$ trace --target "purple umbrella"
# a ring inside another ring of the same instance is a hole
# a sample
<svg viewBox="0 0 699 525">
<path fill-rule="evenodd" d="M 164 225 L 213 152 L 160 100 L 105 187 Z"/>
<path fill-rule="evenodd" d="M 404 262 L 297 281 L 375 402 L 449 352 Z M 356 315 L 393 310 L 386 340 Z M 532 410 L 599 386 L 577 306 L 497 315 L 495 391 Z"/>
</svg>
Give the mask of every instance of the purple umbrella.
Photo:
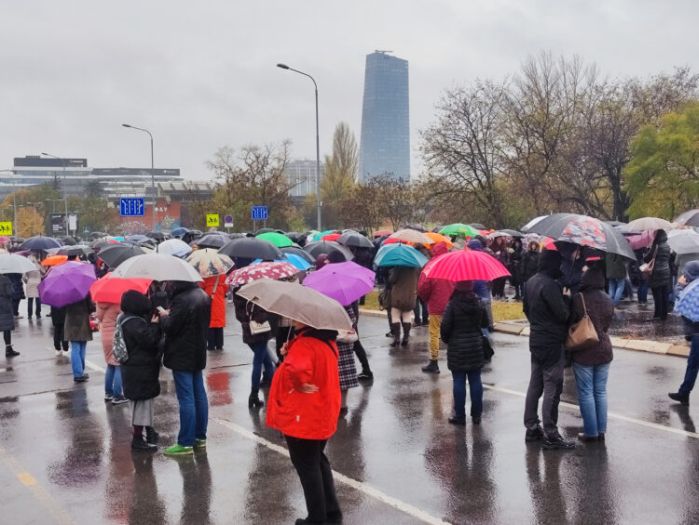
<svg viewBox="0 0 699 525">
<path fill-rule="evenodd" d="M 375 273 L 370 270 L 352 262 L 327 264 L 321 269 L 312 273 L 305 278 L 302 284 L 338 301 L 343 307 L 351 304 L 374 289 Z"/>
<path fill-rule="evenodd" d="M 52 268 L 46 277 L 39 286 L 40 299 L 43 304 L 47 304 L 54 307 L 62 307 L 80 301 L 88 295 L 91 284 L 96 280 L 94 268 L 92 264 L 69 261 L 62 265 Z"/>
</svg>

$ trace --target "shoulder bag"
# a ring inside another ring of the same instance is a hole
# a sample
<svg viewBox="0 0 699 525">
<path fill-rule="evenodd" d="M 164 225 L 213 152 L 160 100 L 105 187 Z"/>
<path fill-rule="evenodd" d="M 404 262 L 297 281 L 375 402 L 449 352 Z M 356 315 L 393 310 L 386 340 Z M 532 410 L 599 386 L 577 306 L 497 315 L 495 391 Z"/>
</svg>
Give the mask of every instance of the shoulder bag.
<svg viewBox="0 0 699 525">
<path fill-rule="evenodd" d="M 582 293 L 579 293 L 583 308 L 584 313 L 582 319 L 569 327 L 568 335 L 565 344 L 565 348 L 571 351 L 583 350 L 595 345 L 599 342 L 599 337 L 590 317 L 589 316 L 586 307 L 584 296 Z"/>
</svg>

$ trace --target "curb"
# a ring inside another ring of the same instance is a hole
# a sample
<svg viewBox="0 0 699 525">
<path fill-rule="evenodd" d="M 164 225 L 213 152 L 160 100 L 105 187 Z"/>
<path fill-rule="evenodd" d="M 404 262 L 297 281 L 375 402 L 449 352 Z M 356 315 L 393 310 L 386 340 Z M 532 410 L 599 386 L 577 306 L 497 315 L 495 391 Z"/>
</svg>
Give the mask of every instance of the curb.
<svg viewBox="0 0 699 525">
<path fill-rule="evenodd" d="M 627 339 L 616 337 L 611 337 L 613 348 L 657 354 L 667 355 L 681 357 L 687 357 L 689 354 L 689 345 L 685 343 L 659 342 L 650 340 L 634 339 Z M 495 323 L 495 331 L 512 335 L 523 336 L 528 337 L 530 333 L 529 325 L 514 321 L 504 321 Z M 372 317 L 386 317 L 386 311 L 364 309 L 360 308 L 360 313 Z"/>
</svg>

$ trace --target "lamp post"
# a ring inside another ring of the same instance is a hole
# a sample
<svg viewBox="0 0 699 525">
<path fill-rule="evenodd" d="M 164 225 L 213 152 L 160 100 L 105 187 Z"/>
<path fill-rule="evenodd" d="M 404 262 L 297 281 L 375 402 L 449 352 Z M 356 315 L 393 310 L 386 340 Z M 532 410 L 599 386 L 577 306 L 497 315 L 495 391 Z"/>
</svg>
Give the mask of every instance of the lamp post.
<svg viewBox="0 0 699 525">
<path fill-rule="evenodd" d="M 66 235 L 70 235 L 68 213 L 67 199 L 66 180 L 66 167 L 67 159 L 56 156 L 42 151 L 41 155 L 47 157 L 63 161 L 62 162 L 63 180 L 64 213 L 64 224 Z"/>
<path fill-rule="evenodd" d="M 157 222 L 156 219 L 156 193 L 154 175 L 154 144 L 153 137 L 152 133 L 148 130 L 144 128 L 138 127 L 125 123 L 121 125 L 124 127 L 144 132 L 148 134 L 150 139 L 151 161 L 151 177 L 152 187 L 151 187 L 153 196 L 152 199 L 152 228 L 155 232 Z"/>
<path fill-rule="evenodd" d="M 317 221 L 317 230 L 322 232 L 321 221 L 321 207 L 320 184 L 320 165 L 319 142 L 319 121 L 318 98 L 318 87 L 314 78 L 309 74 L 293 68 L 283 63 L 278 63 L 277 67 L 284 70 L 292 71 L 307 77 L 313 82 L 315 90 L 315 109 L 316 131 L 316 195 Z"/>
<path fill-rule="evenodd" d="M 0 172 L 5 173 L 10 173 L 14 176 L 11 177 L 13 188 L 12 197 L 13 195 L 13 227 L 16 231 L 17 225 L 17 214 L 16 195 L 15 176 L 16 174 L 14 169 L 4 169 L 0 171 Z"/>
</svg>

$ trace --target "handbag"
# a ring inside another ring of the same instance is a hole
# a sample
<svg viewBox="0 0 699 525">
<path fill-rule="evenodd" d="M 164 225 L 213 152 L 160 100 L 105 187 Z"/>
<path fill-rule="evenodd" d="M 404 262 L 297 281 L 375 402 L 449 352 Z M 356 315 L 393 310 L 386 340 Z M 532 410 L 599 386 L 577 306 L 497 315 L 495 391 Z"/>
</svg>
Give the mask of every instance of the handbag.
<svg viewBox="0 0 699 525">
<path fill-rule="evenodd" d="M 641 271 L 642 276 L 646 278 L 646 279 L 650 277 L 652 273 L 654 268 L 657 251 L 657 245 L 654 254 L 652 258 L 648 263 L 643 263 L 639 268 L 640 273 Z"/>
<path fill-rule="evenodd" d="M 351 330 L 339 330 L 336 340 L 338 343 L 349 344 L 354 343 L 358 341 L 358 335 L 355 329 Z"/>
<path fill-rule="evenodd" d="M 583 294 L 581 292 L 579 295 L 582 302 L 584 315 L 580 320 L 569 327 L 568 335 L 565 344 L 565 348 L 571 351 L 583 350 L 592 346 L 599 342 L 599 336 L 588 314 Z"/>
<path fill-rule="evenodd" d="M 251 335 L 256 335 L 266 333 L 271 331 L 271 326 L 269 322 L 265 321 L 261 323 L 251 320 L 249 323 L 249 327 Z"/>
</svg>

